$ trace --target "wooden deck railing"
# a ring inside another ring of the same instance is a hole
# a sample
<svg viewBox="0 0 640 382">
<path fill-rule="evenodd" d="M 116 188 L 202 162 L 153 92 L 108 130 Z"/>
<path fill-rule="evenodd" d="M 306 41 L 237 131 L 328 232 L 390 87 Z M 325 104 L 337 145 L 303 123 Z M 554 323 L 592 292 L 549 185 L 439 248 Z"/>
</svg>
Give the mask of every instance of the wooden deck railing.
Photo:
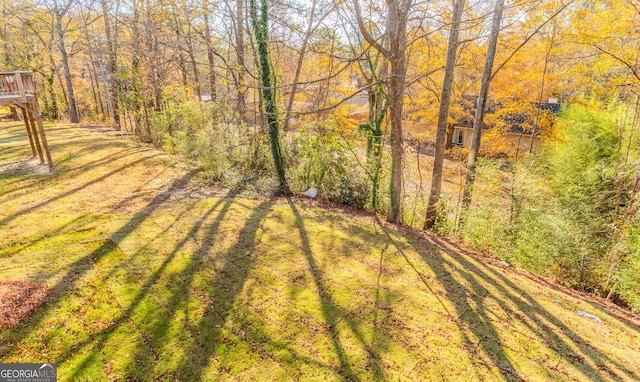
<svg viewBox="0 0 640 382">
<path fill-rule="evenodd" d="M 0 97 L 5 97 L 18 99 L 23 102 L 28 102 L 31 98 L 35 96 L 35 85 L 33 79 L 33 75 L 31 72 L 19 71 L 0 71 Z"/>
</svg>

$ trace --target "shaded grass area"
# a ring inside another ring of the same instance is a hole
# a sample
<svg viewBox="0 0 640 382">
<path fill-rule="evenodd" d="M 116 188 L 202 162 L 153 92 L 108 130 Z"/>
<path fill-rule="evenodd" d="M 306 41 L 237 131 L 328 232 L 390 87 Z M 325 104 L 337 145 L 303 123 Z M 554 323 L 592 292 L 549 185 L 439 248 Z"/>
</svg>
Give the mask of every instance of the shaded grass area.
<svg viewBox="0 0 640 382">
<path fill-rule="evenodd" d="M 58 170 L 51 176 L 36 175 L 14 166 L 0 175 L 0 280 L 19 280 L 48 287 L 48 300 L 28 319 L 0 333 L 0 359 L 4 362 L 58 362 L 61 380 L 495 380 L 640 380 L 640 331 L 634 323 L 574 295 L 550 288 L 518 273 L 486 263 L 438 236 L 423 236 L 364 217 L 285 199 L 254 200 L 242 198 L 242 189 L 220 190 L 217 197 L 203 198 L 187 191 L 200 184 L 197 171 L 177 163 L 177 159 L 128 141 L 78 128 L 59 126 L 47 131 Z M 0 126 L 0 164 L 23 161 L 28 153 L 26 138 L 20 140 L 20 125 L 4 124 Z M 603 318 L 601 324 L 577 315 L 574 310 L 584 310 Z"/>
</svg>

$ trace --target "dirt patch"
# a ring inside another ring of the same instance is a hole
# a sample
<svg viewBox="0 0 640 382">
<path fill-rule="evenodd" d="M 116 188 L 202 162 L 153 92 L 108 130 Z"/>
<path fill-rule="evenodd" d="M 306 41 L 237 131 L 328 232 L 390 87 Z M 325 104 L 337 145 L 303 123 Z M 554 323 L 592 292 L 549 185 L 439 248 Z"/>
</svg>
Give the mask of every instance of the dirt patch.
<svg viewBox="0 0 640 382">
<path fill-rule="evenodd" d="M 26 318 L 40 306 L 46 300 L 47 294 L 47 290 L 45 287 L 19 281 L 0 281 L 0 328 L 7 328 L 15 325 Z"/>
<path fill-rule="evenodd" d="M 53 173 L 49 171 L 48 165 L 45 163 L 41 163 L 37 157 L 25 157 L 25 158 L 6 164 L 0 165 L 0 175 L 8 174 L 13 172 L 20 171 L 24 171 L 28 173 L 32 173 L 36 175 L 50 175 Z"/>
</svg>

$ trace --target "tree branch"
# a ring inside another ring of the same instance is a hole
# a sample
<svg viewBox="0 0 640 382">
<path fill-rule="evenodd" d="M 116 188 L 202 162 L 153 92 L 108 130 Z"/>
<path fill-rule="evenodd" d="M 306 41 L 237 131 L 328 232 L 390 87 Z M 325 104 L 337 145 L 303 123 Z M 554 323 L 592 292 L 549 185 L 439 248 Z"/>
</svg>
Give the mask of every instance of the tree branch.
<svg viewBox="0 0 640 382">
<path fill-rule="evenodd" d="M 353 0 L 357 21 L 358 27 L 366 41 L 377 50 L 382 54 L 387 57 L 391 55 L 389 51 L 385 48 L 377 41 L 375 40 L 367 30 L 364 24 L 362 16 L 361 11 L 359 0 Z"/>
<path fill-rule="evenodd" d="M 570 0 L 561 7 L 552 15 L 535 29 L 531 34 L 526 37 L 524 41 L 514 50 L 511 53 L 493 72 L 490 78 L 490 82 L 494 78 L 497 73 L 511 60 L 515 54 L 529 42 L 542 28 L 550 22 L 571 4 L 576 0 Z"/>
</svg>

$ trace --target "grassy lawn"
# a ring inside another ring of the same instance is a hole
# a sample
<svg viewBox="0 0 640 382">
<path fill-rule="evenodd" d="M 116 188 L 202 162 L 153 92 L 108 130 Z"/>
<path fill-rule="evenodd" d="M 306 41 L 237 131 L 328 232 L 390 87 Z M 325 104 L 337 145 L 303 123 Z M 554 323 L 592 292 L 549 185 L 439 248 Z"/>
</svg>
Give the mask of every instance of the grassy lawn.
<svg viewBox="0 0 640 382">
<path fill-rule="evenodd" d="M 23 281 L 47 287 L 48 300 L 29 318 L 0 332 L 0 359 L 4 362 L 57 362 L 61 380 L 455 380 L 640 380 L 640 320 L 618 309 L 611 308 L 518 271 L 478 257 L 444 239 L 390 226 L 369 217 L 294 199 L 244 199 L 242 189 L 228 190 L 204 184 L 196 171 L 170 156 L 123 138 L 90 129 L 60 125 L 46 126 L 56 169 L 52 175 L 38 175 L 25 163 L 30 149 L 20 124 L 0 123 L 0 281 Z M 602 324 L 574 313 L 578 309 L 602 318 Z"/>
</svg>

